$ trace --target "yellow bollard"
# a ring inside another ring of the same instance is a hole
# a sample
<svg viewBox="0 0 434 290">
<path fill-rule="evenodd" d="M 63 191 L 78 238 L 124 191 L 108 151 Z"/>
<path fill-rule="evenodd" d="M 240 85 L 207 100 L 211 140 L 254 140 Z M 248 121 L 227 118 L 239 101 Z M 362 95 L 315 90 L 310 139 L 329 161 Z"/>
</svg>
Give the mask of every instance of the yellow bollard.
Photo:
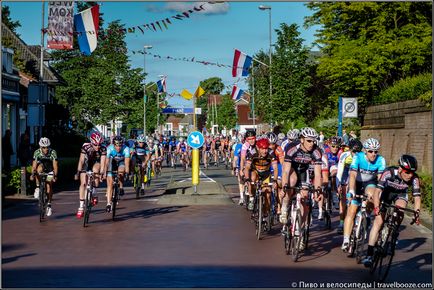
<svg viewBox="0 0 434 290">
<path fill-rule="evenodd" d="M 197 149 L 193 149 L 192 152 L 192 183 L 195 187 L 195 190 L 197 185 L 199 184 L 199 150 Z M 195 191 L 196 194 L 196 190 Z"/>
</svg>

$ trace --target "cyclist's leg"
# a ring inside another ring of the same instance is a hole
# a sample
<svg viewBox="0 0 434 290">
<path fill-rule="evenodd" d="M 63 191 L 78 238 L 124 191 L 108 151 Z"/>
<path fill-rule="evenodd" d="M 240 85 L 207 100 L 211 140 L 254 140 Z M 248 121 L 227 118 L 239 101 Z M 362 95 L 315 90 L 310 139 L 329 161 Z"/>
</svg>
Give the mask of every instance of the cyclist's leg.
<svg viewBox="0 0 434 290">
<path fill-rule="evenodd" d="M 344 222 L 344 228 L 342 249 L 346 249 L 349 244 L 349 239 L 354 223 L 354 219 L 356 215 L 358 209 L 361 204 L 360 200 L 359 199 L 351 198 L 353 199 L 348 199 L 348 203 L 347 212 Z M 358 195 L 358 192 L 362 191 L 364 187 L 362 183 L 358 182 L 356 182 L 356 192 Z"/>
</svg>

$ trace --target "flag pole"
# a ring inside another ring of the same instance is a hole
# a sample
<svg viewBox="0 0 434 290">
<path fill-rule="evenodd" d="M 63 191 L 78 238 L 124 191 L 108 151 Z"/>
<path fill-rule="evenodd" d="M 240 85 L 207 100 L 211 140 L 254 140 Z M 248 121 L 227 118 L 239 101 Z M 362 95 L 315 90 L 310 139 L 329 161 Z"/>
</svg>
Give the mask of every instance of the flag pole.
<svg viewBox="0 0 434 290">
<path fill-rule="evenodd" d="M 253 122 L 253 126 L 256 132 L 255 112 L 255 97 L 254 99 L 255 94 L 254 79 L 254 63 L 252 63 L 252 106 Z"/>
<path fill-rule="evenodd" d="M 196 125 L 196 97 L 194 94 L 193 99 L 193 106 L 194 114 L 193 119 L 194 117 L 193 122 L 193 130 L 195 131 L 197 130 Z"/>
</svg>

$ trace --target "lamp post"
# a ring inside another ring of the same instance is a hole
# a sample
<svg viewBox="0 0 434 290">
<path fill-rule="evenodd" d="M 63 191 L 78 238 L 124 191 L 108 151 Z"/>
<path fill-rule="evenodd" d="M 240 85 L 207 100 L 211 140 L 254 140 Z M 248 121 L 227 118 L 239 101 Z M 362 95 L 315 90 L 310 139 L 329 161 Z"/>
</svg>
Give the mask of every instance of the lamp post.
<svg viewBox="0 0 434 290">
<path fill-rule="evenodd" d="M 150 45 L 144 45 L 144 82 L 144 108 L 143 106 L 144 112 L 144 120 L 143 131 L 143 135 L 146 136 L 146 103 L 147 99 L 146 92 L 146 65 L 145 67 L 146 61 L 146 49 L 150 49 L 153 47 Z"/>
<path fill-rule="evenodd" d="M 159 121 L 160 113 L 159 114 L 160 106 L 160 100 L 159 98 L 160 94 L 157 88 L 157 126 L 156 130 L 159 136 L 161 133 L 161 131 L 159 127 L 160 127 Z M 164 75 L 159 75 L 160 80 L 163 80 L 166 76 Z"/>
<path fill-rule="evenodd" d="M 271 6 L 265 5 L 260 5 L 258 8 L 261 10 L 268 10 L 269 12 L 269 77 L 270 79 L 269 84 L 270 102 L 272 102 L 272 75 L 271 71 L 272 55 L 272 48 L 271 35 L 272 37 L 271 30 Z"/>
</svg>

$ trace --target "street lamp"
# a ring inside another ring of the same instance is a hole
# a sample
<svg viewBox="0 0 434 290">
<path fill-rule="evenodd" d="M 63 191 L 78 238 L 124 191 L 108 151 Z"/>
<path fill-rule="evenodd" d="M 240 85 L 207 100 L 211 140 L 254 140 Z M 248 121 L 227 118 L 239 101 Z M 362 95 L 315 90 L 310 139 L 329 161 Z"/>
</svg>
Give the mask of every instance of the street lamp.
<svg viewBox="0 0 434 290">
<path fill-rule="evenodd" d="M 159 127 L 159 120 L 160 112 L 159 114 L 160 106 L 160 101 L 159 97 L 160 93 L 158 91 L 158 87 L 157 90 L 157 129 L 156 129 L 159 136 L 161 133 L 161 131 Z M 164 75 L 159 75 L 160 80 L 163 80 L 166 76 Z"/>
<path fill-rule="evenodd" d="M 260 5 L 258 8 L 261 10 L 268 10 L 269 12 L 269 76 L 270 80 L 269 84 L 270 102 L 272 102 L 272 76 L 271 72 L 272 54 L 272 48 L 271 35 L 272 37 L 271 30 L 271 6 L 264 5 Z"/>
<path fill-rule="evenodd" d="M 146 65 L 145 67 L 146 61 L 146 49 L 150 49 L 153 47 L 150 45 L 144 45 L 144 81 L 144 120 L 143 131 L 143 135 L 146 136 L 146 103 L 147 99 L 146 92 Z"/>
</svg>

